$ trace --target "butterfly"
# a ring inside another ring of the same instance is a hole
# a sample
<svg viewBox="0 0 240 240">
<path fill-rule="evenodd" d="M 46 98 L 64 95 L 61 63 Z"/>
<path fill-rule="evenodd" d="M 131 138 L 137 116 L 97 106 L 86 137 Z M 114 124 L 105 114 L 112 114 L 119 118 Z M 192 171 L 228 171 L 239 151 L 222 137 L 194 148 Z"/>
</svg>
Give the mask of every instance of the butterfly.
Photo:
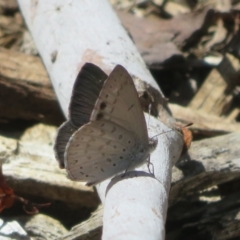
<svg viewBox="0 0 240 240">
<path fill-rule="evenodd" d="M 54 148 L 56 157 L 59 162 L 61 168 L 66 168 L 68 176 L 71 180 L 86 182 L 88 186 L 94 185 L 124 171 L 133 169 L 147 161 L 151 152 L 156 148 L 157 141 L 148 138 L 147 126 L 137 92 L 133 82 L 132 78 L 123 66 L 117 65 L 108 76 L 97 66 L 87 62 L 82 68 L 74 84 L 69 109 L 69 120 L 60 126 L 57 135 Z"/>
</svg>

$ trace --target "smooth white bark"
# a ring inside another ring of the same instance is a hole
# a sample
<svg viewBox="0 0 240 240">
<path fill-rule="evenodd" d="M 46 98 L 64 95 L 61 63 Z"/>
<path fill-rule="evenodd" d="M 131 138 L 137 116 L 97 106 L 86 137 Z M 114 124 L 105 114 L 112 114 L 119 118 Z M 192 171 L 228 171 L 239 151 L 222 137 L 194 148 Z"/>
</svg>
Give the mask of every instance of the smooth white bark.
<svg viewBox="0 0 240 240">
<path fill-rule="evenodd" d="M 121 64 L 131 73 L 158 89 L 157 85 L 146 68 L 137 50 L 119 21 L 107 0 L 84 0 L 34 0 L 18 0 L 22 12 L 40 54 L 46 67 L 65 115 L 68 115 L 68 106 L 74 81 L 82 65 L 86 62 L 91 62 L 97 65 L 109 73 L 116 64 Z M 181 136 L 174 131 L 159 136 L 157 148 L 151 156 L 151 161 L 154 165 L 156 179 L 145 176 L 128 178 L 109 186 L 110 180 L 106 180 L 97 187 L 99 195 L 104 205 L 103 239 L 164 239 L 164 230 L 167 206 L 171 177 L 171 161 L 177 159 L 181 151 Z M 165 126 L 151 117 L 150 125 L 153 125 L 154 133 L 168 130 Z M 146 164 L 139 169 L 148 173 Z"/>
</svg>

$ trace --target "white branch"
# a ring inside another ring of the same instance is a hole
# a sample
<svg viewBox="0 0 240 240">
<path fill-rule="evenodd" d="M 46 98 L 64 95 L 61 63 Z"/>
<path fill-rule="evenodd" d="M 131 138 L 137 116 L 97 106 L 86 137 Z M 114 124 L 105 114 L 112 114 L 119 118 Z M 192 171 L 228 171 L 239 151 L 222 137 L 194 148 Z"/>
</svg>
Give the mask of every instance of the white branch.
<svg viewBox="0 0 240 240">
<path fill-rule="evenodd" d="M 159 90 L 156 84 L 142 60 L 136 48 L 126 33 L 107 0 L 86 0 L 53 0 L 49 1 L 39 0 L 18 0 L 22 12 L 40 54 L 46 67 L 65 115 L 68 116 L 68 107 L 74 81 L 80 69 L 85 62 L 91 62 L 102 68 L 108 74 L 116 64 L 121 64 L 132 74 L 140 78 Z M 106 180 L 97 187 L 99 195 L 104 205 L 104 214 L 103 239 L 164 239 L 164 229 L 171 176 L 171 162 L 179 157 L 182 146 L 181 136 L 173 131 L 158 137 L 158 147 L 151 156 L 151 162 L 153 163 L 156 179 L 146 176 L 127 178 L 112 185 Z M 167 130 L 167 127 L 151 117 L 150 123 L 154 129 L 152 135 Z M 146 164 L 139 169 L 148 173 Z"/>
</svg>

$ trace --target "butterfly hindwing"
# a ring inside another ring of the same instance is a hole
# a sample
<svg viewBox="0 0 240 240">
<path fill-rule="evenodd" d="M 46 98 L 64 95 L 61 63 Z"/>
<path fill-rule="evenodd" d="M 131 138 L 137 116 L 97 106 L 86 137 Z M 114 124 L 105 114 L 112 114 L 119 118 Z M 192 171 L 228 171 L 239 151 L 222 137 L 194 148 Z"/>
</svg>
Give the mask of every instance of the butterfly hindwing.
<svg viewBox="0 0 240 240">
<path fill-rule="evenodd" d="M 61 168 L 65 168 L 64 159 L 64 157 L 66 146 L 70 138 L 74 132 L 78 130 L 77 128 L 72 125 L 70 121 L 68 121 L 64 123 L 59 127 L 57 135 L 55 141 L 54 149 L 55 154 L 55 158 L 58 160 L 60 169 Z"/>
<path fill-rule="evenodd" d="M 76 132 L 74 134 L 70 140 L 66 149 L 65 158 L 65 165 L 70 179 L 77 181 L 85 181 L 87 184 L 100 182 L 114 175 L 127 169 L 135 159 L 134 153 L 139 145 L 136 136 L 120 126 L 110 121 L 104 120 L 99 120 L 84 125 Z"/>
</svg>

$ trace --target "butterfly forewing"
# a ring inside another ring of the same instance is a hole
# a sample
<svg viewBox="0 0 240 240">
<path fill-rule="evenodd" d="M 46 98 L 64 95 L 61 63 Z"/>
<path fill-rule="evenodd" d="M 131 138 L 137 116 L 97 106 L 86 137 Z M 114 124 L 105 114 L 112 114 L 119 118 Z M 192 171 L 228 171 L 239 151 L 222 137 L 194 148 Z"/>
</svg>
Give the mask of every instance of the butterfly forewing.
<svg viewBox="0 0 240 240">
<path fill-rule="evenodd" d="M 144 146 L 148 146 L 148 140 L 147 129 L 145 120 L 142 108 L 140 104 L 139 98 L 132 79 L 126 70 L 121 66 L 117 65 L 111 73 L 105 82 L 103 88 L 95 105 L 91 117 L 91 121 L 94 121 L 102 119 L 106 119 L 113 122 L 118 124 L 128 131 L 133 133 L 138 136 L 139 139 Z"/>
<path fill-rule="evenodd" d="M 136 158 L 135 153 L 141 143 L 139 142 L 137 137 L 122 127 L 108 120 L 99 120 L 83 125 L 78 131 L 74 133 L 67 146 L 65 156 L 65 163 L 69 178 L 76 181 L 83 181 L 88 183 L 88 185 L 95 184 L 104 180 L 116 174 L 126 170 Z"/>
</svg>

